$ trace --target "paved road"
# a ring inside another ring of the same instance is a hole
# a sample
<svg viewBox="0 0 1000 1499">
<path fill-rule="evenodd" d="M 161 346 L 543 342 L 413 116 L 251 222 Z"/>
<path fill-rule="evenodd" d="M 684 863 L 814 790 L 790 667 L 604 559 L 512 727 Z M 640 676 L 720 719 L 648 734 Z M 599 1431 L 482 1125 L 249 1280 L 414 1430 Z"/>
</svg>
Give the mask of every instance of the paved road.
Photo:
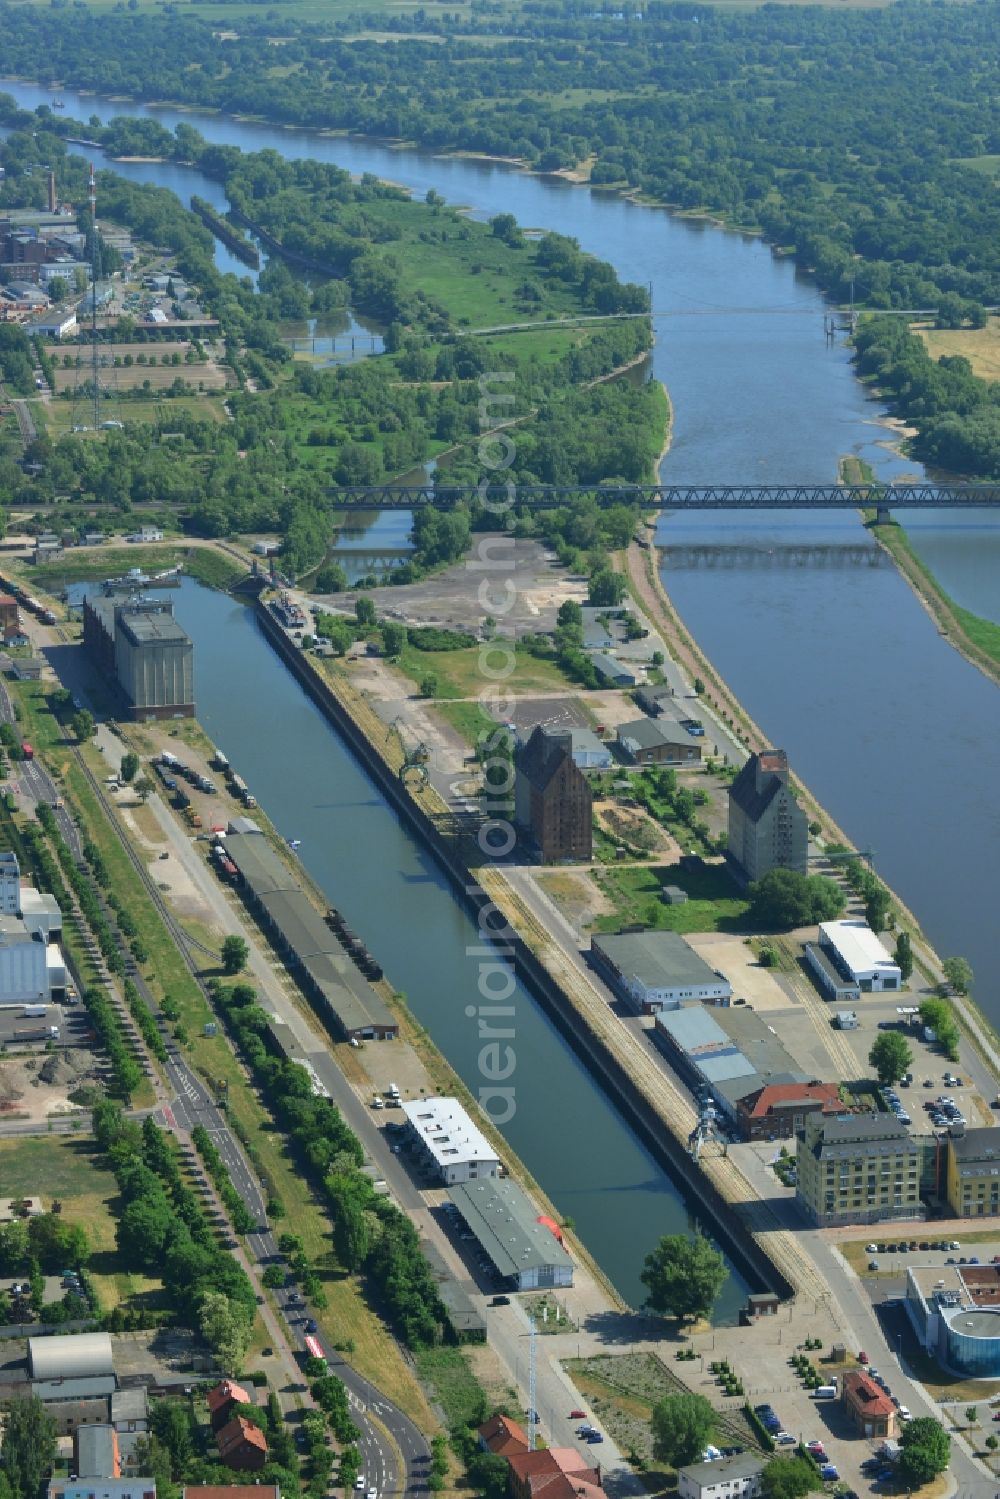
<svg viewBox="0 0 1000 1499">
<path fill-rule="evenodd" d="M 239 1194 L 262 1230 L 247 1237 L 246 1246 L 261 1269 L 281 1258 L 277 1243 L 266 1224 L 266 1203 L 255 1177 L 207 1086 L 185 1059 L 140 971 L 128 960 L 129 975 L 156 1018 L 168 1052 L 164 1072 L 173 1097 L 157 1111 L 159 1119 L 173 1131 L 188 1135 L 197 1124 L 209 1131 Z M 427 1441 L 411 1421 L 331 1348 L 323 1345 L 329 1364 L 345 1383 L 361 1435 L 359 1443 L 367 1481 L 378 1488 L 380 1495 L 402 1492 L 415 1494 L 425 1491 L 430 1453 Z M 21 792 L 27 801 L 54 804 L 61 800 L 57 787 L 39 761 L 27 761 L 17 766 Z M 308 1313 L 294 1287 L 276 1293 L 275 1298 L 291 1330 L 295 1349 L 302 1354 Z M 145 870 L 123 837 L 124 846 L 176 939 L 194 977 L 198 977 L 182 933 Z M 65 807 L 56 811 L 58 826 L 79 864 L 85 867 L 79 831 Z M 8 690 L 0 677 L 0 719 L 15 721 Z M 79 762 L 101 803 L 109 810 L 104 791 L 80 758 Z M 11 1125 L 4 1133 L 33 1133 L 34 1125 L 23 1131 Z M 105 914 L 114 927 L 114 913 L 105 906 Z M 397 1450 L 405 1466 L 400 1474 Z M 117 824 L 109 811 L 109 822 L 117 829 Z M 112 740 L 115 754 L 122 747 Z"/>
</svg>

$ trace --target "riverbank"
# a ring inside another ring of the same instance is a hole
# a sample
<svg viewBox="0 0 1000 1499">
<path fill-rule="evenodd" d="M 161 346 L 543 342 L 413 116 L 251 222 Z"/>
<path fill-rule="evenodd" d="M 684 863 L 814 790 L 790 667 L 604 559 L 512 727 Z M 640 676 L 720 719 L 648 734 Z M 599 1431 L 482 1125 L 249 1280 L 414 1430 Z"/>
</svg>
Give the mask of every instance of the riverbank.
<svg viewBox="0 0 1000 1499">
<path fill-rule="evenodd" d="M 968 661 L 992 681 L 1000 685 L 1000 626 L 961 607 L 950 598 L 927 565 L 917 554 L 904 528 L 897 522 L 878 524 L 875 510 L 867 509 L 863 513 L 867 527 L 880 546 L 890 556 L 943 637 Z M 853 457 L 845 457 L 840 464 L 840 477 L 845 484 L 876 482 L 870 466 Z M 912 435 L 914 430 L 890 419 L 886 424 L 893 427 L 901 436 Z"/>
</svg>

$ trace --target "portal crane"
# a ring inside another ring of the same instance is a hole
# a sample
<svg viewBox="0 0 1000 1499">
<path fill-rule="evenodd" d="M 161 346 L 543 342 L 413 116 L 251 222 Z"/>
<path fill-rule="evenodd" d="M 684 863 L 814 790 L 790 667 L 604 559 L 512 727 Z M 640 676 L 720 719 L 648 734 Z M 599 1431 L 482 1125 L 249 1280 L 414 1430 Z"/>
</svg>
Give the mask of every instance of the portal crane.
<svg viewBox="0 0 1000 1499">
<path fill-rule="evenodd" d="M 421 788 L 427 786 L 429 779 L 426 766 L 429 759 L 429 749 L 423 741 L 419 741 L 411 751 L 401 729 L 402 719 L 397 716 L 389 726 L 387 733 L 387 741 L 395 736 L 403 753 L 403 762 L 398 771 L 399 778 L 404 785 L 408 784 L 407 779 L 408 775 L 416 776 L 416 782 Z"/>
</svg>

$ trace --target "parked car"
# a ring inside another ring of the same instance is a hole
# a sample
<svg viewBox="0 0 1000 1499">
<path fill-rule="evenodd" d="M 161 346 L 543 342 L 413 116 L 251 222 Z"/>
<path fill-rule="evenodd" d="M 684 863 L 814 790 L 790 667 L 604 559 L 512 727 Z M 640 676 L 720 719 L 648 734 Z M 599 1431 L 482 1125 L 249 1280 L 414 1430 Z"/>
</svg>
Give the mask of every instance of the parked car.
<svg viewBox="0 0 1000 1499">
<path fill-rule="evenodd" d="M 796 1440 L 795 1435 L 782 1431 L 777 1434 L 774 1439 L 778 1445 L 796 1445 Z M 1000 1419 L 1000 1412 L 997 1418 Z"/>
<path fill-rule="evenodd" d="M 826 1463 L 821 1466 L 820 1470 L 821 1476 L 824 1481 L 839 1481 L 839 1472 L 835 1465 L 831 1463 Z"/>
<path fill-rule="evenodd" d="M 866 1365 L 870 1362 L 866 1351 L 862 1350 L 857 1354 L 858 1362 L 863 1365 Z"/>
</svg>

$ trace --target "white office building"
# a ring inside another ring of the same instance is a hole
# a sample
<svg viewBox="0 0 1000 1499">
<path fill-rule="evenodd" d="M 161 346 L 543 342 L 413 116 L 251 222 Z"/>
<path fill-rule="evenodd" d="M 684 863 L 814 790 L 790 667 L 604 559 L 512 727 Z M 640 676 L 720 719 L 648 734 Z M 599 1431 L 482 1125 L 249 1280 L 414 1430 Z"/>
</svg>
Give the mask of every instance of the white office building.
<svg viewBox="0 0 1000 1499">
<path fill-rule="evenodd" d="M 876 935 L 864 921 L 847 919 L 820 924 L 818 946 L 842 978 L 862 992 L 896 991 L 901 988 L 902 978 L 900 969 Z M 830 989 L 831 978 L 807 946 L 806 957 L 825 991 Z"/>
<path fill-rule="evenodd" d="M 744 1499 L 753 1499 L 760 1491 L 760 1476 L 764 1466 L 764 1460 L 757 1454 L 745 1452 L 730 1457 L 688 1465 L 678 1470 L 677 1499 Z"/>
<path fill-rule="evenodd" d="M 404 1103 L 403 1107 L 417 1155 L 448 1185 L 498 1175 L 499 1161 L 494 1148 L 474 1123 L 457 1099 L 450 1097 L 438 1097 Z"/>
</svg>

